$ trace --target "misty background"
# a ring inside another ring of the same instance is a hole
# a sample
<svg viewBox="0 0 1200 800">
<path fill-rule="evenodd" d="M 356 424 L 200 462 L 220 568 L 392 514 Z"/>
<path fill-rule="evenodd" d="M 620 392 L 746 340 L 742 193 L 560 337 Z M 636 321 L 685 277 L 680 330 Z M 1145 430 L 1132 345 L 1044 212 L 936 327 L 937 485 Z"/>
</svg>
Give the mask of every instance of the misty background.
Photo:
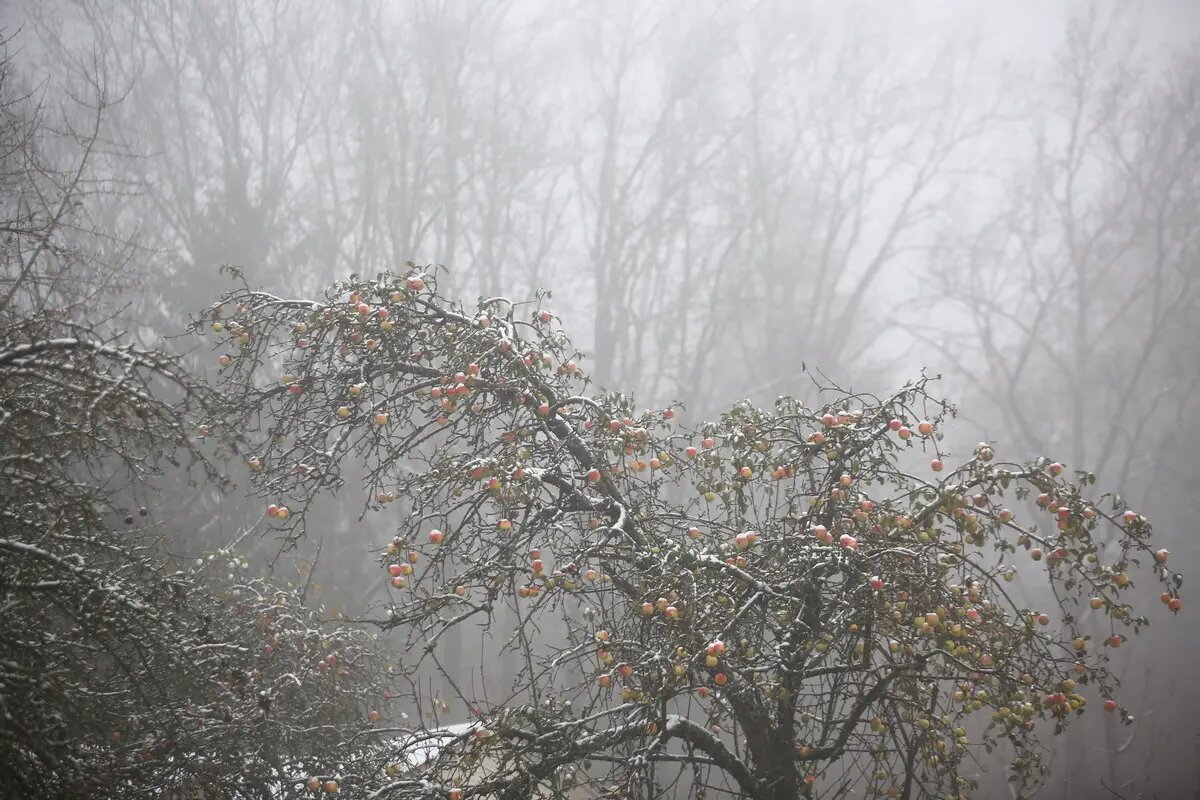
<svg viewBox="0 0 1200 800">
<path fill-rule="evenodd" d="M 123 316 L 142 339 L 196 354 L 197 368 L 212 368 L 210 355 L 182 333 L 190 317 L 230 286 L 217 267 L 241 264 L 252 283 L 287 296 L 317 296 L 331 280 L 417 264 L 443 264 L 448 295 L 527 297 L 545 287 L 596 381 L 656 407 L 680 401 L 698 419 L 746 396 L 765 404 L 784 392 L 814 400 L 808 369 L 860 391 L 885 391 L 922 372 L 943 375 L 942 392 L 964 412 L 946 434 L 950 457 L 965 456 L 981 438 L 1012 459 L 1044 455 L 1095 473 L 1149 519 L 1187 577 L 1200 572 L 1200 415 L 1193 395 L 1200 386 L 1200 2 L 1034 2 L 979 3 L 645 2 L 194 0 L 45 0 L 7 3 L 2 20 L 22 82 L 60 136 L 45 147 L 87 187 L 78 239 L 125 280 Z M 1171 621 L 1150 591 L 1140 602 L 1154 622 L 1137 646 L 1113 654 L 1134 727 L 1089 715 L 1056 740 L 1048 797 L 1180 797 L 1200 793 L 1200 691 L 1194 686 L 1200 631 L 1185 613 Z M 349 489 L 314 512 L 307 544 L 285 553 L 268 538 L 249 544 L 256 568 L 312 585 L 331 614 L 358 615 L 384 588 L 372 549 L 392 536 L 376 517 L 360 523 L 363 497 Z M 205 487 L 181 487 L 149 502 L 181 557 L 219 548 L 260 517 L 258 502 Z M 94 132 L 97 144 L 85 155 L 73 146 Z"/>
</svg>

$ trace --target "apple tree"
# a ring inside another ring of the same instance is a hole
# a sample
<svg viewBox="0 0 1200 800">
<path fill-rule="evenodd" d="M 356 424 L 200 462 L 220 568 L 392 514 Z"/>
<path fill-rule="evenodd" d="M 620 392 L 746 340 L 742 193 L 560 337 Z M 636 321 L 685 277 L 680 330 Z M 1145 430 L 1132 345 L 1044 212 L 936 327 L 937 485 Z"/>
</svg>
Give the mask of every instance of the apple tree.
<svg viewBox="0 0 1200 800">
<path fill-rule="evenodd" d="M 475 726 L 432 758 L 369 778 L 377 797 L 526 797 L 539 791 L 636 797 L 732 795 L 759 798 L 968 796 L 984 757 L 1003 756 L 1018 792 L 1031 792 L 1042 776 L 1041 741 L 1087 710 L 1128 718 L 1107 657 L 1149 622 L 1130 604 L 1135 580 L 1160 581 L 1164 612 L 1181 610 L 1180 581 L 1151 542 L 1151 524 L 1113 494 L 1095 491 L 1093 476 L 1044 457 L 1027 464 L 1006 461 L 1002 443 L 983 443 L 958 460 L 941 451 L 940 430 L 954 414 L 924 376 L 881 398 L 823 385 L 819 408 L 782 396 L 769 409 L 738 401 L 717 419 L 685 426 L 680 407 L 642 410 L 626 395 L 593 389 L 545 294 L 525 303 L 494 296 L 469 305 L 439 295 L 436 269 L 343 281 L 317 299 L 292 299 L 242 287 L 205 312 L 196 327 L 216 334 L 221 419 L 248 437 L 253 480 L 271 524 L 285 540 L 304 536 L 305 511 L 316 496 L 363 472 L 361 512 L 394 521 L 394 539 L 380 542 L 380 581 L 388 584 L 387 602 L 363 619 L 391 632 L 408 647 L 400 671 L 417 687 L 422 676 L 451 670 L 438 656 L 447 635 L 468 630 L 518 658 L 510 686 L 495 687 L 494 661 L 481 654 L 478 680 L 454 682 L 456 701 Z M 1022 588 L 1035 582 L 1053 603 L 1032 606 Z M 1084 606 L 1102 612 L 1101 628 L 1079 622 Z"/>
</svg>

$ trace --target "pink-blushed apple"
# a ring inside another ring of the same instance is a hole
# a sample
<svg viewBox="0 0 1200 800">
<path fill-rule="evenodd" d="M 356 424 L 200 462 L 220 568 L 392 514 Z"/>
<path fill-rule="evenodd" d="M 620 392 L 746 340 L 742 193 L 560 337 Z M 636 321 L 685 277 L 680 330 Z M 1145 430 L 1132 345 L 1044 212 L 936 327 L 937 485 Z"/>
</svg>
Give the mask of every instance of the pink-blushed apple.
<svg viewBox="0 0 1200 800">
<path fill-rule="evenodd" d="M 944 462 L 940 459 L 936 458 L 931 461 L 931 467 L 932 471 L 937 472 L 943 471 L 944 466 Z"/>
<path fill-rule="evenodd" d="M 933 431 L 934 427 L 932 423 L 925 420 L 923 420 L 918 423 L 917 428 L 918 432 L 923 436 L 929 436 Z"/>
<path fill-rule="evenodd" d="M 444 533 L 438 529 L 434 529 L 429 532 L 428 537 L 430 544 L 439 545 L 444 541 Z"/>
</svg>

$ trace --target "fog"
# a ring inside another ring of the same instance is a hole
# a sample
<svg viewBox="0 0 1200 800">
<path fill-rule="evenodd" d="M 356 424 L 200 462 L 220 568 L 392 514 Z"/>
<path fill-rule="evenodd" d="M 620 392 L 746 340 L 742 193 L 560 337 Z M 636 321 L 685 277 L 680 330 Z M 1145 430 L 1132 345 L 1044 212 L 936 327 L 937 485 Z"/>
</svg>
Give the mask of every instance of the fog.
<svg viewBox="0 0 1200 800">
<path fill-rule="evenodd" d="M 188 351 L 187 318 L 231 286 L 219 265 L 241 265 L 251 283 L 293 297 L 317 296 L 333 280 L 416 264 L 444 265 L 451 295 L 524 298 L 544 287 L 596 380 L 653 408 L 680 402 L 696 420 L 745 397 L 766 404 L 782 393 L 815 400 L 813 371 L 854 390 L 882 392 L 922 373 L 942 376 L 940 391 L 963 410 L 945 440 L 951 455 L 965 455 L 982 439 L 1015 459 L 1044 455 L 1093 472 L 1148 517 L 1185 576 L 1200 571 L 1200 416 L 1193 398 L 1200 380 L 1200 7 L 1186 0 L 1123 2 L 635 2 L 218 0 L 32 0 L 5 8 L 4 23 L 21 80 L 61 125 L 97 134 L 87 174 L 86 218 L 136 248 L 109 252 L 125 278 L 125 312 L 144 340 Z M 1200 797 L 1200 695 L 1191 672 L 1200 656 L 1200 629 L 1183 617 L 1156 614 L 1141 642 L 1116 656 L 1135 726 L 1089 716 L 1053 747 L 1052 778 L 1042 797 Z M 251 547 L 257 565 L 287 579 L 310 580 L 330 610 L 354 616 L 379 598 L 372 548 L 391 537 L 383 522 L 358 523 L 362 498 L 347 491 L 318 508 L 322 533 L 292 552 L 267 537 Z M 205 488 L 191 493 L 170 524 L 173 546 L 188 554 L 227 543 L 257 512 L 255 501 Z M 1158 612 L 1153 586 L 1141 602 Z"/>
</svg>

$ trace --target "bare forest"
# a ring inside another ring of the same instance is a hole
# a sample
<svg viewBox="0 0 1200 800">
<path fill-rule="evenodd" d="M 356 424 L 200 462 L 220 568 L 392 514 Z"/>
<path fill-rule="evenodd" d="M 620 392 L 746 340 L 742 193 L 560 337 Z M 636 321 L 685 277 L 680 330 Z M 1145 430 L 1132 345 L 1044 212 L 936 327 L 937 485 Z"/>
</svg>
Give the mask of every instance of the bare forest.
<svg viewBox="0 0 1200 800">
<path fill-rule="evenodd" d="M 16 798 L 833 798 L 1200 798 L 1200 637 L 1186 579 L 1200 571 L 1200 12 L 1188 1 L 1006 3 L 563 0 L 9 0 L 0 15 L 0 796 Z"/>
</svg>

